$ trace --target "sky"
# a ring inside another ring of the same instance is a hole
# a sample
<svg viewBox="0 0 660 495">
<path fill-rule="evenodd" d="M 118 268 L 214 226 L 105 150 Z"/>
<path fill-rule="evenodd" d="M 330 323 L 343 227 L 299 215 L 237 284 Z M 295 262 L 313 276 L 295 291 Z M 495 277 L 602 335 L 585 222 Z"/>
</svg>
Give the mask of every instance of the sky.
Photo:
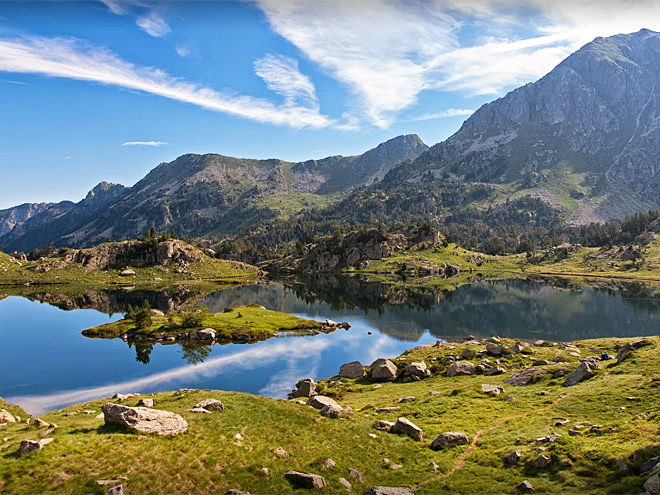
<svg viewBox="0 0 660 495">
<path fill-rule="evenodd" d="M 448 138 L 478 107 L 544 75 L 575 50 L 597 37 L 637 31 L 644 28 L 660 31 L 660 2 L 641 0 L 566 1 L 410 0 L 311 0 L 189 1 L 106 0 L 93 2 L 25 1 L 0 2 L 0 209 L 28 202 L 78 201 L 101 180 L 132 186 L 158 164 L 188 153 L 216 153 L 235 157 L 299 161 L 335 155 L 358 155 L 397 135 L 415 133 L 429 146 Z"/>
</svg>

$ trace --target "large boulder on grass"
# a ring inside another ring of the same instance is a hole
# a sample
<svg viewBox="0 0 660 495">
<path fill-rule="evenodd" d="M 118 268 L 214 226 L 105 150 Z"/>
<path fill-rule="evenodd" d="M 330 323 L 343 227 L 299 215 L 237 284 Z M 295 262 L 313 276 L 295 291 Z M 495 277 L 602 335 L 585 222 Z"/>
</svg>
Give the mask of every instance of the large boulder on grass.
<svg viewBox="0 0 660 495">
<path fill-rule="evenodd" d="M 414 495 L 410 489 L 406 487 L 392 487 L 374 486 L 362 494 L 365 495 Z"/>
<path fill-rule="evenodd" d="M 311 397 L 306 403 L 306 405 L 311 406 L 316 409 L 322 410 L 324 407 L 328 406 L 333 407 L 337 407 L 341 408 L 338 403 L 331 398 L 326 396 L 316 395 L 318 396 Z"/>
<path fill-rule="evenodd" d="M 326 483 L 324 477 L 319 475 L 303 473 L 295 471 L 289 471 L 285 473 L 285 477 L 292 482 L 297 485 L 305 488 L 314 489 L 321 489 L 325 487 Z"/>
<path fill-rule="evenodd" d="M 397 422 L 389 429 L 390 433 L 399 434 L 404 434 L 418 441 L 423 440 L 424 436 L 422 429 L 417 426 L 407 419 L 402 417 L 397 419 Z"/>
<path fill-rule="evenodd" d="M 562 386 L 568 387 L 573 386 L 580 382 L 593 376 L 595 372 L 599 367 L 595 360 L 587 359 L 582 361 L 576 370 L 569 375 L 568 376 Z"/>
<path fill-rule="evenodd" d="M 474 364 L 470 362 L 466 361 L 458 361 L 451 364 L 447 369 L 446 376 L 451 377 L 463 375 L 472 375 L 476 374 L 476 369 Z"/>
<path fill-rule="evenodd" d="M 454 445 L 467 444 L 469 441 L 467 435 L 464 433 L 451 432 L 447 432 L 438 436 L 432 443 L 431 448 L 435 450 L 439 450 L 445 447 Z"/>
<path fill-rule="evenodd" d="M 342 378 L 354 379 L 355 378 L 361 378 L 365 376 L 365 369 L 363 365 L 358 361 L 353 362 L 344 364 L 340 367 L 339 376 Z"/>
<path fill-rule="evenodd" d="M 187 422 L 179 415 L 171 412 L 141 407 L 130 407 L 111 403 L 107 403 L 102 406 L 103 415 L 104 413 L 105 424 L 118 424 L 135 430 L 139 432 L 149 434 L 154 433 L 161 436 L 168 435 L 173 435 L 186 432 L 188 427 Z"/>
<path fill-rule="evenodd" d="M 397 368 L 395 364 L 391 361 L 386 359 L 378 359 L 371 364 L 371 378 L 374 380 L 394 380 L 397 375 Z"/>
</svg>

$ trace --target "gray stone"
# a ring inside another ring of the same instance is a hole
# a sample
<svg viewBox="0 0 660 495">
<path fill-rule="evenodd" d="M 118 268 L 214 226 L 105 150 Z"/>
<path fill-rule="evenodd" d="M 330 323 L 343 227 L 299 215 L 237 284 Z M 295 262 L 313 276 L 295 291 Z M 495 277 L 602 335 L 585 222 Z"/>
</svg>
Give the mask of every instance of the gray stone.
<svg viewBox="0 0 660 495">
<path fill-rule="evenodd" d="M 449 377 L 464 375 L 475 375 L 476 371 L 474 364 L 470 362 L 466 361 L 459 361 L 451 364 L 448 368 L 446 374 Z"/>
<path fill-rule="evenodd" d="M 515 465 L 519 463 L 522 457 L 522 451 L 518 450 L 513 452 L 506 458 L 507 463 L 510 464 Z"/>
<path fill-rule="evenodd" d="M 136 272 L 134 270 L 130 269 L 124 269 L 126 270 L 122 270 L 119 274 L 119 276 L 124 277 L 135 276 L 136 274 Z"/>
<path fill-rule="evenodd" d="M 325 320 L 325 325 L 329 327 L 333 328 L 337 326 L 337 324 L 335 321 L 328 319 Z"/>
<path fill-rule="evenodd" d="M 296 385 L 297 390 L 293 394 L 293 398 L 306 397 L 313 397 L 316 393 L 317 386 L 313 379 L 310 378 L 299 381 Z"/>
<path fill-rule="evenodd" d="M 660 477 L 657 473 L 648 479 L 643 486 L 643 489 L 653 495 L 657 495 L 660 494 Z"/>
<path fill-rule="evenodd" d="M 397 370 L 396 365 L 389 360 L 380 358 L 382 359 L 378 359 L 371 364 L 371 378 L 374 380 L 392 380 L 396 378 L 397 374 Z"/>
<path fill-rule="evenodd" d="M 326 459 L 326 460 L 323 465 L 323 469 L 326 470 L 336 466 L 336 462 L 331 459 Z"/>
<path fill-rule="evenodd" d="M 483 393 L 491 394 L 499 396 L 501 392 L 503 392 L 504 391 L 503 386 L 497 385 L 486 384 L 482 384 L 481 387 Z"/>
<path fill-rule="evenodd" d="M 375 410 L 377 414 L 378 413 L 386 413 L 400 410 L 400 407 L 396 406 L 392 406 L 390 407 L 378 408 Z"/>
<path fill-rule="evenodd" d="M 426 363 L 422 361 L 423 362 L 413 362 L 406 367 L 406 372 L 411 375 L 416 376 L 422 378 L 431 376 L 430 370 L 427 369 Z"/>
<path fill-rule="evenodd" d="M 340 406 L 338 405 L 325 405 L 321 410 L 321 415 L 325 417 L 336 418 L 343 414 L 347 412 Z"/>
<path fill-rule="evenodd" d="M 306 405 L 314 407 L 316 409 L 322 410 L 326 406 L 332 406 L 341 407 L 337 402 L 330 398 L 325 396 L 318 395 L 310 398 L 306 403 Z"/>
<path fill-rule="evenodd" d="M 650 345 L 651 343 L 645 339 L 643 339 L 635 342 L 628 343 L 621 347 L 617 353 L 617 363 L 621 362 L 627 358 L 630 352 L 634 351 L 646 346 Z"/>
<path fill-rule="evenodd" d="M 363 483 L 363 479 L 361 475 L 358 471 L 354 469 L 350 469 L 349 471 L 349 475 L 354 478 L 360 483 Z"/>
<path fill-rule="evenodd" d="M 492 376 L 502 374 L 506 372 L 507 371 L 503 368 L 499 366 L 489 368 L 486 372 L 486 376 Z"/>
<path fill-rule="evenodd" d="M 46 445 L 54 441 L 54 439 L 50 438 L 46 438 L 38 441 L 29 440 L 25 440 L 21 441 L 18 452 L 20 456 L 26 455 L 36 451 L 40 451 Z"/>
<path fill-rule="evenodd" d="M 660 463 L 660 456 L 656 456 L 656 457 L 651 458 L 644 462 L 640 467 L 640 471 L 642 474 L 651 473 Z"/>
<path fill-rule="evenodd" d="M 374 486 L 362 494 L 365 495 L 415 495 L 409 488 L 405 487 L 392 487 Z"/>
<path fill-rule="evenodd" d="M 164 312 L 157 309 L 151 309 L 151 315 L 157 317 L 161 317 L 165 316 Z"/>
<path fill-rule="evenodd" d="M 389 431 L 394 425 L 395 423 L 383 420 L 379 420 L 377 423 L 378 427 L 378 429 L 383 430 Z"/>
<path fill-rule="evenodd" d="M 536 360 L 532 362 L 532 366 L 545 366 L 550 364 L 550 362 L 546 360 Z"/>
<path fill-rule="evenodd" d="M 107 495 L 124 495 L 123 485 L 119 483 L 119 485 L 108 487 L 107 491 Z"/>
<path fill-rule="evenodd" d="M 500 344 L 490 343 L 486 345 L 486 351 L 490 354 L 496 356 L 498 356 L 502 354 L 504 350 L 504 346 Z"/>
<path fill-rule="evenodd" d="M 139 400 L 137 405 L 139 406 L 153 408 L 155 405 L 155 399 L 151 398 L 145 398 Z"/>
<path fill-rule="evenodd" d="M 546 469 L 549 464 L 550 460 L 547 456 L 543 455 L 539 455 L 535 460 L 534 462 L 534 466 L 538 469 Z"/>
<path fill-rule="evenodd" d="M 515 354 L 521 353 L 523 351 L 523 347 L 519 344 L 514 344 L 509 347 L 509 349 L 510 351 Z"/>
<path fill-rule="evenodd" d="M 472 359 L 476 356 L 476 352 L 468 347 L 463 350 L 459 357 L 462 360 L 467 360 Z"/>
<path fill-rule="evenodd" d="M 397 422 L 390 428 L 390 432 L 396 434 L 404 434 L 418 441 L 423 440 L 424 436 L 422 429 L 417 426 L 407 419 L 402 417 L 397 419 Z"/>
<path fill-rule="evenodd" d="M 339 478 L 338 482 L 347 489 L 348 492 L 351 492 L 352 488 L 352 485 L 344 478 Z"/>
<path fill-rule="evenodd" d="M 275 449 L 274 452 L 278 457 L 287 457 L 290 455 L 281 447 L 279 447 Z"/>
<path fill-rule="evenodd" d="M 515 487 L 520 493 L 524 493 L 533 492 L 535 491 L 534 487 L 526 480 L 521 483 Z"/>
<path fill-rule="evenodd" d="M 302 487 L 312 489 L 323 489 L 326 485 L 325 479 L 319 475 L 303 473 L 295 471 L 289 471 L 285 473 L 285 477 L 290 481 Z"/>
<path fill-rule="evenodd" d="M 206 328 L 206 329 L 199 330 L 197 331 L 197 335 L 199 340 L 215 340 L 216 335 L 216 331 L 215 330 L 210 328 Z"/>
<path fill-rule="evenodd" d="M 211 414 L 211 411 L 208 410 L 203 408 L 193 408 L 185 410 L 187 412 L 194 413 L 207 414 Z"/>
<path fill-rule="evenodd" d="M 186 432 L 188 427 L 187 422 L 179 415 L 171 412 L 140 407 L 134 408 L 117 404 L 109 403 L 105 403 L 102 408 L 106 424 L 117 424 L 128 427 L 143 433 L 154 433 L 161 436 L 166 435 L 172 435 Z"/>
<path fill-rule="evenodd" d="M 628 467 L 623 457 L 619 457 L 617 460 L 617 466 L 620 472 L 624 472 L 628 471 Z"/>
<path fill-rule="evenodd" d="M 370 390 L 372 391 L 382 388 L 382 384 L 375 384 Z"/>
<path fill-rule="evenodd" d="M 347 378 L 352 379 L 357 378 L 361 378 L 365 376 L 365 369 L 363 365 L 358 361 L 353 362 L 344 364 L 340 367 L 339 376 L 342 378 Z"/>
<path fill-rule="evenodd" d="M 224 494 L 227 495 L 252 495 L 248 492 L 236 489 L 230 489 Z"/>
<path fill-rule="evenodd" d="M 443 448 L 447 446 L 465 444 L 469 443 L 468 437 L 465 433 L 451 432 L 447 432 L 440 435 L 432 442 L 431 447 L 434 450 L 438 450 Z"/>
<path fill-rule="evenodd" d="M 30 426 L 34 426 L 38 428 L 44 427 L 48 427 L 49 423 L 39 418 L 28 418 L 25 423 L 29 425 Z"/>
<path fill-rule="evenodd" d="M 16 420 L 13 415 L 4 409 L 0 409 L 0 423 L 12 423 L 16 422 Z"/>
<path fill-rule="evenodd" d="M 194 406 L 195 409 L 199 408 L 204 409 L 211 411 L 224 411 L 224 406 L 220 400 L 214 399 L 205 399 Z"/>
<path fill-rule="evenodd" d="M 407 396 L 409 397 L 404 397 L 396 399 L 396 402 L 402 403 L 415 401 L 415 397 L 413 396 Z"/>
<path fill-rule="evenodd" d="M 581 362 L 577 369 L 568 376 L 562 386 L 568 387 L 573 386 L 580 382 L 593 376 L 595 372 L 599 367 L 597 363 L 593 360 L 588 359 Z"/>
</svg>

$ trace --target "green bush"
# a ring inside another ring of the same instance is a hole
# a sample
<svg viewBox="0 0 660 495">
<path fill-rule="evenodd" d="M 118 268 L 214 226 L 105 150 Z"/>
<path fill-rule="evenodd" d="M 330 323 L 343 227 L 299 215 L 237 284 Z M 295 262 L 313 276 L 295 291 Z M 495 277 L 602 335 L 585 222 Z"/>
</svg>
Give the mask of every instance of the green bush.
<svg viewBox="0 0 660 495">
<path fill-rule="evenodd" d="M 201 304 L 197 304 L 191 311 L 181 313 L 182 318 L 180 326 L 183 328 L 194 328 L 203 326 L 204 322 L 208 315 L 208 308 L 207 308 Z"/>
</svg>

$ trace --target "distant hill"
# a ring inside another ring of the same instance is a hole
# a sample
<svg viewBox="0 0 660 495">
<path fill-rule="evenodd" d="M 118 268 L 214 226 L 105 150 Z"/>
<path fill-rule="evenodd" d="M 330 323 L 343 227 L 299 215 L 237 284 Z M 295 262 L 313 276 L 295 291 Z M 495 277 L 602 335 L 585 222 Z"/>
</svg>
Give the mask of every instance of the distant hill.
<svg viewBox="0 0 660 495">
<path fill-rule="evenodd" d="M 26 203 L 15 207 L 3 210 L 0 210 L 0 236 L 3 236 L 9 233 L 18 225 L 20 225 L 31 218 L 38 215 L 49 208 L 53 206 L 53 203 Z"/>
<path fill-rule="evenodd" d="M 0 238 L 0 249 L 7 251 L 26 251 L 50 245 L 77 247 L 90 246 L 109 239 L 135 238 L 153 226 L 160 231 L 174 231 L 181 237 L 219 235 L 236 232 L 258 222 L 288 217 L 315 206 L 324 206 L 343 197 L 353 188 L 375 182 L 402 161 L 416 158 L 429 148 L 414 134 L 394 138 L 359 156 L 337 156 L 297 163 L 287 162 L 278 159 L 262 160 L 234 158 L 216 154 L 198 155 L 192 154 L 184 155 L 169 163 L 162 163 L 131 188 L 103 182 L 94 188 L 81 203 L 62 202 L 51 206 Z"/>
</svg>

